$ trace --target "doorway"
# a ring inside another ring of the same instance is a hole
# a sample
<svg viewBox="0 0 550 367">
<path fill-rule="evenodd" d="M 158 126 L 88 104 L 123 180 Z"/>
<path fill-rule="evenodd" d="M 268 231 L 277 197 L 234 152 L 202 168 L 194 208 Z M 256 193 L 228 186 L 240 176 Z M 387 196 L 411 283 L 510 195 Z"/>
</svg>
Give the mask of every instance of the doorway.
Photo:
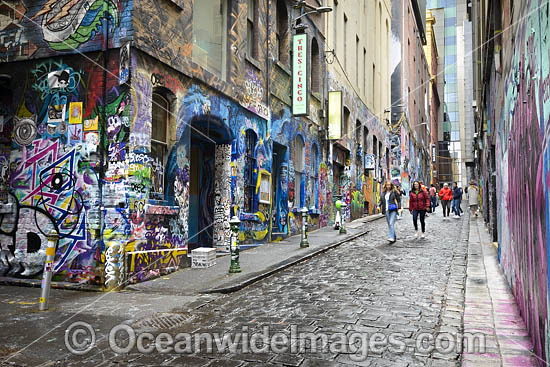
<svg viewBox="0 0 550 367">
<path fill-rule="evenodd" d="M 189 250 L 199 247 L 213 247 L 213 227 L 209 224 L 213 223 L 214 211 L 214 188 L 215 144 L 199 139 L 191 138 L 190 164 L 189 225 Z"/>
<path fill-rule="evenodd" d="M 272 209 L 271 213 L 272 233 L 272 240 L 274 235 L 286 235 L 287 230 L 288 204 L 286 190 L 288 178 L 288 165 L 284 162 L 286 162 L 287 147 L 274 141 L 273 144 L 272 180 Z"/>
<path fill-rule="evenodd" d="M 216 150 L 222 145 L 229 146 L 233 139 L 233 134 L 227 125 L 217 117 L 208 115 L 194 117 L 190 122 L 192 128 L 190 143 L 189 199 L 188 242 L 189 251 L 199 247 L 216 247 L 218 242 L 225 243 L 225 236 L 214 238 L 215 228 L 215 213 L 222 211 L 220 218 L 222 222 L 229 222 L 229 205 L 223 205 L 220 199 L 216 202 L 215 188 L 217 183 L 219 189 L 223 182 L 230 182 L 231 178 L 229 170 L 224 171 L 215 168 L 230 161 L 230 157 L 222 155 L 230 155 L 230 150 L 218 149 L 222 156 L 217 157 Z M 224 198 L 224 203 L 231 198 Z M 224 197 L 229 195 L 224 191 Z M 229 223 L 220 223 L 224 225 Z"/>
</svg>

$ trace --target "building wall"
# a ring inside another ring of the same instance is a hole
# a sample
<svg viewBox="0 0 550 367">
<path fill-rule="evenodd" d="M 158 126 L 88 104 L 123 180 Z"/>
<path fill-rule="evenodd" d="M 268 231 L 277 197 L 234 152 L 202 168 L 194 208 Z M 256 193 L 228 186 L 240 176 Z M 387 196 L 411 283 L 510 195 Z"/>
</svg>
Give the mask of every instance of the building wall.
<svg viewBox="0 0 550 367">
<path fill-rule="evenodd" d="M 346 215 L 348 220 L 360 217 L 365 212 L 374 213 L 377 209 L 380 181 L 391 178 L 391 153 L 387 155 L 391 148 L 390 138 L 385 120 L 391 116 L 383 111 L 390 108 L 390 69 L 391 1 L 331 1 L 326 5 L 333 6 L 333 11 L 328 14 L 326 28 L 328 50 L 334 50 L 334 55 L 327 54 L 328 62 L 327 67 L 329 82 L 328 91 L 343 90 L 344 108 L 349 111 L 349 120 L 347 130 L 343 129 L 342 139 L 334 143 L 334 156 L 328 159 L 333 186 L 340 182 L 340 188 L 333 187 L 333 192 L 341 191 L 343 199 L 348 205 Z M 339 151 L 345 155 L 343 173 L 340 179 L 334 179 L 334 166 L 338 160 Z M 375 170 L 364 170 L 365 159 L 374 159 Z M 382 144 L 382 150 L 373 147 L 373 137 Z M 369 134 L 365 136 L 366 128 Z"/>
<path fill-rule="evenodd" d="M 4 262 L 2 271 L 10 275 L 33 276 L 41 272 L 45 258 L 46 236 L 53 229 L 60 236 L 54 268 L 58 278 L 68 281 L 101 284 L 103 277 L 102 267 L 105 261 L 105 244 L 100 235 L 102 228 L 100 205 L 101 162 L 98 155 L 100 147 L 100 130 L 107 125 L 103 118 L 104 110 L 111 121 L 116 120 L 118 131 L 112 135 L 113 149 L 128 133 L 132 100 L 127 86 L 118 84 L 119 54 L 111 51 L 110 55 L 92 52 L 86 56 L 71 55 L 19 62 L 15 68 L 12 62 L 0 65 L 1 73 L 11 77 L 2 83 L 2 114 L 5 118 L 2 123 L 1 154 L 2 168 L 2 191 L 8 195 L 8 210 L 0 214 L 2 221 L 0 232 L 3 260 L 8 259 L 8 265 Z M 127 219 L 109 226 L 112 236 L 126 231 Z M 102 67 L 108 56 L 108 65 L 113 74 L 108 74 L 104 90 Z M 8 251 L 15 250 L 15 259 Z M 123 148 L 118 156 L 125 154 Z"/>
<path fill-rule="evenodd" d="M 408 142 L 408 157 L 405 153 L 404 169 L 411 182 L 415 180 L 430 182 L 430 160 L 428 156 L 430 140 L 428 133 L 430 120 L 429 94 L 430 78 L 428 64 L 421 37 L 419 25 L 414 13 L 413 1 L 407 1 L 404 6 L 403 23 L 404 33 L 402 37 L 404 57 L 403 67 L 404 79 L 404 92 L 407 96 L 406 104 L 408 121 L 401 138 Z"/>
<path fill-rule="evenodd" d="M 323 15 L 304 17 L 311 46 L 314 39 L 318 42 L 319 62 L 315 69 L 320 83 L 319 92 L 309 94 L 310 116 L 297 117 L 291 116 L 291 59 L 275 61 L 275 1 L 265 4 L 259 0 L 257 37 L 258 53 L 252 56 L 246 54 L 246 2 L 232 0 L 228 9 L 228 72 L 225 78 L 194 63 L 192 52 L 192 26 L 193 2 L 155 0 L 136 2 L 117 1 L 114 8 L 104 7 L 102 15 L 110 17 L 108 51 L 102 51 L 102 32 L 94 32 L 69 54 L 50 43 L 38 44 L 40 34 L 23 17 L 24 34 L 36 41 L 35 52 L 16 56 L 7 47 L 0 55 L 14 62 L 0 64 L 2 127 L 1 131 L 2 193 L 10 203 L 0 213 L 1 262 L 0 273 L 35 277 L 43 270 L 47 232 L 54 229 L 61 237 L 57 251 L 55 267 L 56 279 L 93 284 L 114 288 L 128 282 L 142 281 L 188 265 L 187 253 L 192 247 L 210 244 L 224 251 L 229 243 L 228 219 L 235 214 L 241 219 L 239 238 L 243 246 L 254 246 L 301 232 L 301 219 L 298 210 L 307 205 L 310 229 L 326 226 L 333 218 L 331 165 L 322 136 L 324 102 L 326 98 Z M 167 160 L 161 163 L 152 160 L 151 151 L 153 92 L 164 92 L 169 100 L 169 138 Z M 245 134 L 250 128 L 255 134 L 253 181 L 258 183 L 253 195 L 254 211 L 244 213 Z M 201 174 L 199 190 L 194 192 L 190 181 L 197 166 L 193 153 L 202 143 L 194 143 L 197 133 L 217 142 L 199 169 L 209 169 L 209 175 Z M 83 9 L 79 1 L 68 10 L 50 2 L 28 10 L 28 16 L 40 23 L 47 17 Z M 295 181 L 296 137 L 304 141 L 304 173 L 300 182 Z M 260 174 L 277 181 L 268 200 L 260 200 Z M 289 28 L 283 49 L 291 50 L 290 26 L 299 13 L 290 1 L 287 6 Z M 273 169 L 275 143 L 285 148 L 277 178 Z M 163 195 L 151 195 L 151 185 L 154 177 L 166 178 Z M 201 221 L 207 230 L 194 236 Z M 312 84 L 314 70 L 310 67 L 307 84 Z M 298 191 L 296 185 L 300 185 L 300 199 L 294 201 Z M 94 12 L 85 19 L 95 21 Z M 193 212 L 197 206 L 206 210 Z M 318 151 L 314 162 L 312 151 Z"/>
<path fill-rule="evenodd" d="M 439 57 L 435 32 L 434 27 L 436 20 L 429 10 L 427 16 L 426 32 L 427 44 L 424 48 L 425 53 L 429 67 L 430 77 L 429 93 L 430 99 L 430 128 L 429 132 L 430 140 L 429 153 L 430 157 L 431 175 L 430 183 L 437 183 L 437 169 L 439 160 L 438 145 L 438 129 L 440 113 L 440 108 L 439 79 L 444 77 L 444 75 L 439 75 Z"/>
<path fill-rule="evenodd" d="M 501 7 L 497 2 L 491 5 L 498 21 L 497 29 L 504 29 L 505 25 L 514 24 L 486 48 L 484 57 L 489 57 L 490 79 L 485 79 L 484 93 L 483 162 L 481 185 L 491 191 L 496 190 L 496 213 L 484 201 L 484 210 L 488 209 L 492 217 L 496 214 L 498 230 L 499 260 L 518 303 L 539 357 L 549 362 L 549 299 L 548 250 L 550 246 L 550 199 L 549 192 L 550 164 L 549 129 L 550 107 L 549 64 L 550 60 L 548 40 L 549 34 L 548 2 L 533 0 L 516 2 L 502 1 Z M 484 19 L 487 24 L 491 23 L 489 19 Z"/>
</svg>

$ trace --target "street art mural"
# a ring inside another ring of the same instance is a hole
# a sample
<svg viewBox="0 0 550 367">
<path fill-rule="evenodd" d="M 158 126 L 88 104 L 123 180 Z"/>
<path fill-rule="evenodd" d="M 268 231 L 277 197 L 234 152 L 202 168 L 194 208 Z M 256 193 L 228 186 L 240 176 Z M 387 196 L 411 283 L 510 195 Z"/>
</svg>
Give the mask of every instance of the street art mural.
<svg viewBox="0 0 550 367">
<path fill-rule="evenodd" d="M 501 76 L 493 71 L 490 89 L 496 93 L 491 93 L 488 111 L 491 121 L 488 128 L 495 131 L 492 143 L 496 149 L 496 189 L 499 194 L 497 216 L 500 262 L 517 301 L 538 355 L 548 363 L 550 359 L 549 288 L 548 264 L 550 244 L 550 200 L 549 196 L 550 168 L 550 101 L 550 58 L 549 54 L 550 44 L 549 3 L 544 1 L 533 0 L 526 1 L 519 16 L 525 18 L 518 28 L 517 36 L 514 41 L 504 38 L 510 50 L 509 59 L 502 63 L 506 66 Z M 487 193 L 485 183 L 490 182 L 492 176 L 488 172 L 481 182 L 483 195 Z M 483 199 L 484 209 L 488 200 Z M 492 160 L 487 155 L 485 162 Z"/>
<path fill-rule="evenodd" d="M 50 60 L 37 63 L 28 71 L 16 71 L 15 79 L 22 81 L 23 88 L 15 88 L 11 91 L 19 102 L 15 107 L 14 115 L 5 127 L 13 136 L 11 142 L 2 146 L 3 160 L 9 163 L 9 174 L 2 174 L 3 193 L 0 215 L 0 235 L 2 246 L 0 258 L 0 272 L 13 276 L 32 277 L 42 272 L 45 258 L 46 236 L 53 230 L 59 238 L 54 268 L 57 278 L 76 282 L 97 283 L 101 277 L 98 270 L 100 242 L 98 237 L 99 223 L 99 182 L 97 152 L 97 145 L 93 146 L 82 140 L 82 103 L 94 97 L 83 97 L 86 82 L 83 78 L 84 72 L 59 60 Z"/>
<path fill-rule="evenodd" d="M 131 23 L 130 18 L 133 0 L 42 0 L 31 2 L 9 0 L 3 1 L 1 7 L 3 8 L 0 35 L 0 56 L 3 61 L 10 61 L 49 56 L 54 56 L 57 52 L 94 51 L 101 50 L 107 37 L 110 47 L 120 47 L 122 39 L 131 33 Z"/>
</svg>

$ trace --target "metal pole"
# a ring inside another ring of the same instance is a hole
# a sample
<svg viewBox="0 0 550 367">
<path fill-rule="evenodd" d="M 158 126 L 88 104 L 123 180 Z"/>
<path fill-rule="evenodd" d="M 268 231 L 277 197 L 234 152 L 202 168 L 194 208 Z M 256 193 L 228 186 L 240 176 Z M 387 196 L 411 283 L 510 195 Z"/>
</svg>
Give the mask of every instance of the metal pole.
<svg viewBox="0 0 550 367">
<path fill-rule="evenodd" d="M 302 217 L 302 235 L 301 237 L 300 248 L 305 248 L 309 247 L 308 234 L 308 229 L 307 218 L 308 210 L 305 206 L 301 211 Z"/>
<path fill-rule="evenodd" d="M 230 252 L 231 260 L 229 271 L 229 273 L 240 273 L 241 271 L 239 260 L 239 251 L 240 253 L 238 235 L 240 224 L 240 220 L 234 215 L 229 221 L 231 228 L 232 233 L 231 238 Z"/>
<path fill-rule="evenodd" d="M 44 268 L 42 285 L 41 290 L 41 294 L 39 302 L 39 310 L 43 311 L 48 309 L 48 304 L 50 289 L 51 281 L 53 273 L 53 263 L 55 256 L 56 245 L 58 240 L 58 235 L 55 230 L 51 230 L 47 237 L 48 241 L 46 251 L 46 259 Z"/>
<path fill-rule="evenodd" d="M 340 221 L 341 221 L 339 233 L 342 234 L 346 234 L 347 232 L 346 228 L 345 227 L 345 210 L 347 206 L 348 205 L 344 202 L 342 202 L 340 212 Z"/>
</svg>

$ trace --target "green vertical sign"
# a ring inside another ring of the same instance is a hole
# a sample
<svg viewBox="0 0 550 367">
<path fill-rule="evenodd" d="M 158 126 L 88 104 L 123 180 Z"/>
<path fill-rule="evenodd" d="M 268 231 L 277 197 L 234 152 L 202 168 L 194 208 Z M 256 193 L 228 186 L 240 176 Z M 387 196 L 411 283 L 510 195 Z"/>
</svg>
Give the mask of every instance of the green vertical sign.
<svg viewBox="0 0 550 367">
<path fill-rule="evenodd" d="M 292 111 L 293 115 L 303 116 L 308 114 L 308 93 L 307 82 L 308 76 L 307 69 L 307 42 L 308 44 L 307 34 L 297 34 L 293 36 L 293 64 L 292 73 L 293 77 L 292 81 L 293 87 L 293 92 Z"/>
</svg>

